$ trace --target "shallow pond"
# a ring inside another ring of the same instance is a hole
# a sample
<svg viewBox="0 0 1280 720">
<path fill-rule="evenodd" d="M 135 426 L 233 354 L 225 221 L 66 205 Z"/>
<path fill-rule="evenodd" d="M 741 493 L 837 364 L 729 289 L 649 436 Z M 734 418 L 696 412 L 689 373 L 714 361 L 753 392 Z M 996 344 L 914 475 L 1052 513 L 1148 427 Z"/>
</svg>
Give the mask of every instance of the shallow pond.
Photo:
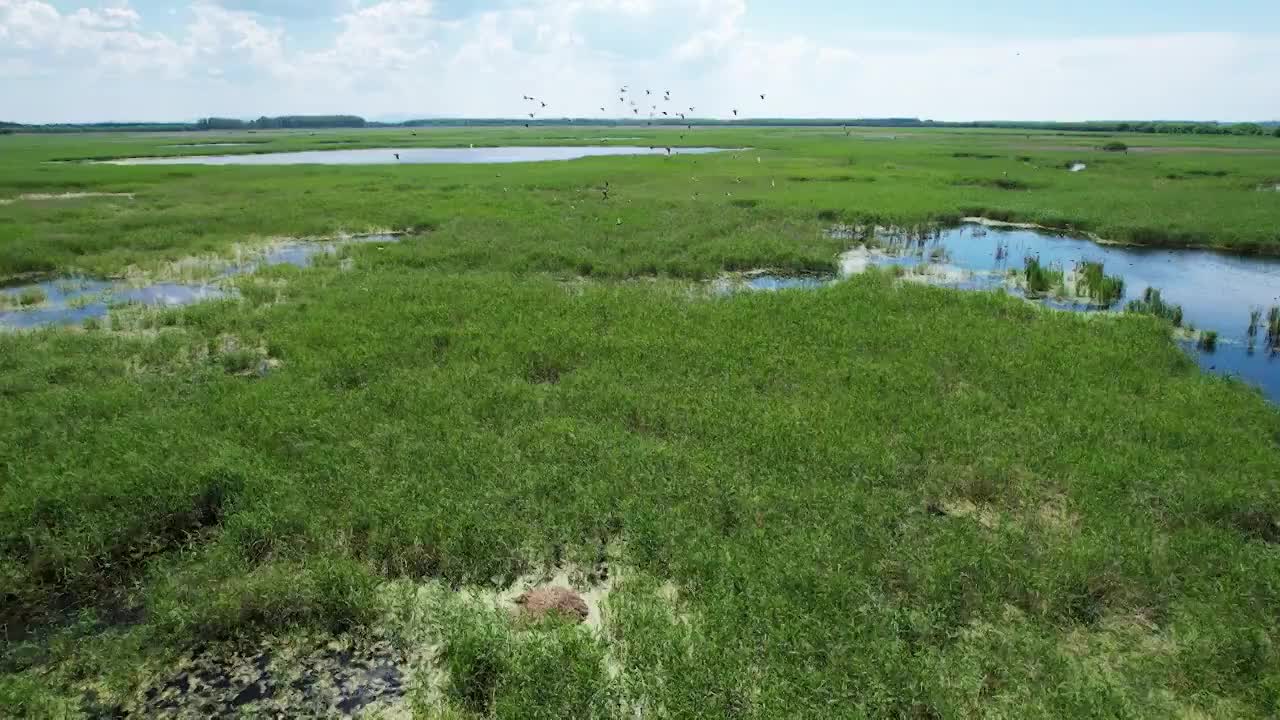
<svg viewBox="0 0 1280 720">
<path fill-rule="evenodd" d="M 1182 306 L 1185 327 L 1218 332 L 1217 348 L 1212 351 L 1200 351 L 1193 340 L 1180 341 L 1205 370 L 1238 377 L 1260 387 L 1271 402 L 1280 402 L 1280 354 L 1268 348 L 1265 325 L 1267 309 L 1280 305 L 1280 259 L 1239 256 L 1204 250 L 1173 250 L 1104 245 L 1085 239 L 1022 228 L 999 228 L 973 223 L 913 237 L 894 233 L 878 233 L 883 249 L 851 251 L 842 256 L 842 274 L 854 274 L 870 266 L 900 266 L 909 278 L 930 284 L 969 290 L 1000 290 L 1024 294 L 1011 280 L 1011 272 L 1020 275 L 1026 258 L 1037 257 L 1040 263 L 1070 272 L 1079 262 L 1102 262 L 1106 274 L 1124 279 L 1123 297 L 1105 306 L 1069 294 L 1046 297 L 1043 302 L 1062 309 L 1088 311 L 1123 309 L 1130 301 L 1141 299 L 1148 288 L 1159 288 L 1166 302 Z M 1262 310 L 1263 326 L 1249 338 L 1250 310 Z"/>
<path fill-rule="evenodd" d="M 110 307 L 129 304 L 173 307 L 206 300 L 235 296 L 234 290 L 223 286 L 220 280 L 254 272 L 260 267 L 286 264 L 306 268 L 317 255 L 334 254 L 341 246 L 356 243 L 385 243 L 400 240 L 399 235 L 375 234 L 324 241 L 291 241 L 279 243 L 250 254 L 239 262 L 229 263 L 216 274 L 212 282 L 196 284 L 161 282 L 142 285 L 123 280 L 109 280 L 75 277 L 54 279 L 0 288 L 4 301 L 0 307 L 0 328 L 23 329 L 52 325 L 79 325 L 90 319 L 107 317 Z M 25 298 L 39 300 L 26 307 L 22 307 Z"/>
<path fill-rule="evenodd" d="M 409 164 L 495 164 L 567 160 L 601 156 L 668 155 L 667 147 L 617 146 L 509 146 L 504 147 L 448 148 L 392 148 L 306 151 L 250 154 L 133 158 L 100 161 L 106 164 L 127 165 L 288 165 L 311 164 L 336 165 Z M 672 147 L 669 152 L 674 155 L 703 154 L 722 152 L 724 148 L 700 147 Z"/>
</svg>

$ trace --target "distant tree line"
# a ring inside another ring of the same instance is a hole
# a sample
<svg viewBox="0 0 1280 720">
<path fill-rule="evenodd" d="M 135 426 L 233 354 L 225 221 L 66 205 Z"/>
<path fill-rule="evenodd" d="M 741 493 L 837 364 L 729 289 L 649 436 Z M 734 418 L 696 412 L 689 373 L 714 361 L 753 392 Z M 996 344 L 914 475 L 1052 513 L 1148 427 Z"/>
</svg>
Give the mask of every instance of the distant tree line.
<svg viewBox="0 0 1280 720">
<path fill-rule="evenodd" d="M 440 118 L 411 120 L 401 123 L 377 123 L 352 115 L 326 115 L 322 116 L 300 116 L 260 117 L 254 120 L 213 117 L 203 118 L 194 123 L 105 123 L 26 125 L 0 121 L 0 134 L 25 133 L 123 132 L 169 132 L 221 130 L 311 129 L 383 127 L 449 127 L 550 126 L 570 123 L 583 126 L 673 127 L 686 125 L 710 127 L 780 127 L 972 128 L 1072 132 L 1272 136 L 1280 137 L 1280 123 L 1236 123 L 1157 121 L 1027 122 L 1021 121 L 988 121 L 954 122 L 901 118 L 817 118 L 691 119 L 657 118 L 652 119 L 622 118 L 547 118 L 526 121 L 507 118 Z"/>
<path fill-rule="evenodd" d="M 348 115 L 331 115 L 329 116 L 290 116 L 270 117 L 264 116 L 254 120 L 210 117 L 199 120 L 193 129 L 198 130 L 280 129 L 359 128 L 367 127 L 368 123 L 364 118 Z"/>
<path fill-rule="evenodd" d="M 175 132 L 217 130 L 358 128 L 370 126 L 366 120 L 358 116 L 342 115 L 324 116 L 301 116 L 261 117 L 255 120 L 244 120 L 228 118 L 204 118 L 194 123 L 106 122 L 100 123 L 27 125 L 9 122 L 0 122 L 0 133 L 9 134 L 14 132 L 31 133 L 133 132 Z"/>
</svg>

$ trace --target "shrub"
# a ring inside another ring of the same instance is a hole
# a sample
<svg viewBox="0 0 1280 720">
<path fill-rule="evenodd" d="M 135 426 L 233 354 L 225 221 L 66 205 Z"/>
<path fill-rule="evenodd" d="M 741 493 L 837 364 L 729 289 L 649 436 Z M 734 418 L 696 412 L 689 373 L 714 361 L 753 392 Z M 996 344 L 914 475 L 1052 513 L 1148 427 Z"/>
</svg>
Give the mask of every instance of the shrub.
<svg viewBox="0 0 1280 720">
<path fill-rule="evenodd" d="M 1109 142 L 1102 147 L 1103 151 L 1110 152 L 1127 152 L 1129 148 L 1125 143 L 1119 142 Z"/>
</svg>

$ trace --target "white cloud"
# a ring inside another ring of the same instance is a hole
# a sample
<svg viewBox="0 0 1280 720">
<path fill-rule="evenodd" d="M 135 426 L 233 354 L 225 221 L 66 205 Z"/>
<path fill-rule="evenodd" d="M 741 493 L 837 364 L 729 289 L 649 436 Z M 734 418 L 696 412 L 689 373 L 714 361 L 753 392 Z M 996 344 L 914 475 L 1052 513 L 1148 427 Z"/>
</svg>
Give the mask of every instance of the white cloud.
<svg viewBox="0 0 1280 720">
<path fill-rule="evenodd" d="M 149 19 L 125 3 L 61 13 L 45 0 L 0 0 L 0 74 L 21 98 L 17 112 L 24 120 L 107 119 L 116 114 L 161 118 L 294 112 L 516 116 L 534 109 L 520 97 L 532 93 L 550 104 L 540 115 L 612 115 L 646 116 L 651 110 L 698 106 L 698 115 L 728 116 L 735 106 L 746 116 L 916 116 L 940 119 L 1265 118 L 1278 113 L 1280 89 L 1265 69 L 1280 66 L 1280 33 L 1194 33 L 1013 39 L 962 34 L 849 33 L 837 48 L 801 35 L 778 36 L 750 25 L 749 0 L 508 0 L 487 10 L 446 0 L 337 0 L 322 4 L 334 13 L 326 36 L 305 35 L 284 17 L 303 6 L 292 0 L 263 5 L 235 0 L 196 0 L 185 27 L 164 33 L 147 30 Z M 671 107 L 658 100 L 618 105 L 617 89 L 623 85 L 675 92 Z M 139 100 L 128 105 L 92 103 L 103 92 Z M 78 99 L 69 93 L 75 87 L 93 89 Z"/>
</svg>

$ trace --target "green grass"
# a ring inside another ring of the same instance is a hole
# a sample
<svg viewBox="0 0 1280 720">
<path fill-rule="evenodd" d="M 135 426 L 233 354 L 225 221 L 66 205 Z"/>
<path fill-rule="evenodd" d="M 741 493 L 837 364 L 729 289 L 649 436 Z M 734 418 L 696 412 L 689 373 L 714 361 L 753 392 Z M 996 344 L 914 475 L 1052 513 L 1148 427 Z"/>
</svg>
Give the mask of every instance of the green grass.
<svg viewBox="0 0 1280 720">
<path fill-rule="evenodd" d="M 1200 350 L 1211 353 L 1216 351 L 1218 342 L 1218 333 L 1215 331 L 1202 331 L 1199 336 L 1197 341 L 1197 345 Z"/>
<path fill-rule="evenodd" d="M 22 307 L 27 307 L 41 304 L 45 301 L 46 297 L 45 293 L 39 288 L 34 287 L 25 289 L 18 293 L 15 299 L 17 304 Z"/>
<path fill-rule="evenodd" d="M 1143 299 L 1131 301 L 1126 308 L 1128 312 L 1150 315 L 1167 320 L 1177 327 L 1181 327 L 1183 320 L 1183 311 L 1181 306 L 1165 302 L 1162 297 L 1161 292 L 1158 288 L 1148 287 L 1144 292 Z"/>
<path fill-rule="evenodd" d="M 591 144 L 617 133 L 609 128 L 451 129 L 255 133 L 253 148 L 174 149 L 165 145 L 193 140 L 189 135 L 6 136 L 0 139 L 0 198 L 35 192 L 134 192 L 136 199 L 103 197 L 0 205 L 0 275 L 78 268 L 97 275 L 228 248 L 258 238 L 391 228 L 438 228 L 442 247 L 428 259 L 438 269 L 535 271 L 583 267 L 603 276 L 712 274 L 728 263 L 797 269 L 827 260 L 840 244 L 815 237 L 828 210 L 846 220 L 910 226 L 975 214 L 1085 230 L 1118 241 L 1165 245 L 1209 245 L 1280 254 L 1277 197 L 1253 189 L 1275 173 L 1280 147 L 1273 138 L 1197 138 L 1132 136 L 1133 147 L 1157 146 L 1162 152 L 1107 153 L 1095 148 L 1096 137 L 1031 133 L 918 130 L 897 133 L 891 142 L 872 129 L 846 136 L 838 129 L 699 129 L 688 131 L 626 129 L 636 145 L 708 145 L 755 148 L 744 152 L 681 158 L 602 158 L 566 163 L 484 166 L 249 167 L 124 167 L 47 161 L 192 152 L 244 152 L 340 148 L 525 144 Z M 1068 173 L 1061 168 L 1073 159 L 1088 162 L 1087 173 Z M 245 140 L 246 134 L 219 134 L 220 141 Z M 610 200 L 602 201 L 599 187 L 610 181 Z"/>
<path fill-rule="evenodd" d="M 1038 257 L 1027 257 L 1024 262 L 1024 276 L 1026 289 L 1028 294 L 1037 296 L 1047 294 L 1063 287 L 1064 274 L 1061 269 L 1041 264 Z"/>
<path fill-rule="evenodd" d="M 1109 276 L 1105 274 L 1104 263 L 1087 261 L 1081 263 L 1078 271 L 1080 275 L 1079 287 L 1089 298 L 1103 305 L 1110 306 L 1119 301 L 1124 296 L 1124 283 L 1123 278 L 1116 276 Z"/>
<path fill-rule="evenodd" d="M 749 267 L 829 270 L 844 242 L 827 239 L 820 209 L 846 217 L 921 218 L 990 192 L 950 184 L 975 173 L 955 151 L 1000 155 L 1024 136 L 922 132 L 899 144 L 806 132 L 733 130 L 720 137 L 753 149 L 747 159 L 623 159 L 503 168 L 182 169 L 116 168 L 22 165 L 33 159 L 105 152 L 102 138 L 2 139 L 27 144 L 3 181 L 35 184 L 80 172 L 140 197 L 3 209 L 4 257 L 112 271 L 259 235 L 431 225 L 393 245 L 352 247 L 306 271 L 280 265 L 240 280 L 242 296 L 165 312 L 124 306 L 98 328 L 0 334 L 0 626 L 23 635 L 0 649 L 0 705 L 17 717 L 78 717 L 89 689 L 98 703 L 138 711 L 147 693 L 191 647 L 246 648 L 295 632 L 394 638 L 411 658 L 420 717 L 1273 717 L 1280 708 L 1280 529 L 1274 469 L 1280 465 L 1280 413 L 1246 384 L 1201 373 L 1155 317 L 1058 313 L 1001 293 L 961 293 L 900 282 L 878 271 L 820 290 L 718 296 L 698 279 Z M 599 626 L 522 623 L 484 599 L 531 573 L 588 571 L 607 565 Z M 1028 194 L 1026 217 L 1065 216 L 1061 185 L 1107 186 L 1155 157 L 1132 152 Z M 764 172 L 774 164 L 780 178 L 875 174 L 870 183 L 806 182 L 773 194 Z M 514 140 L 519 134 L 439 132 L 418 139 Z M 1172 319 L 1175 313 L 1153 291 L 1138 309 Z M 672 188 L 697 173 L 705 203 Z M 591 189 L 607 177 L 614 189 L 607 209 Z M 137 152 L 160 141 L 150 137 L 109 147 Z M 1245 172 L 1250 156 L 1211 156 Z M 274 142 L 304 146 L 308 138 L 270 134 Z"/>
</svg>

